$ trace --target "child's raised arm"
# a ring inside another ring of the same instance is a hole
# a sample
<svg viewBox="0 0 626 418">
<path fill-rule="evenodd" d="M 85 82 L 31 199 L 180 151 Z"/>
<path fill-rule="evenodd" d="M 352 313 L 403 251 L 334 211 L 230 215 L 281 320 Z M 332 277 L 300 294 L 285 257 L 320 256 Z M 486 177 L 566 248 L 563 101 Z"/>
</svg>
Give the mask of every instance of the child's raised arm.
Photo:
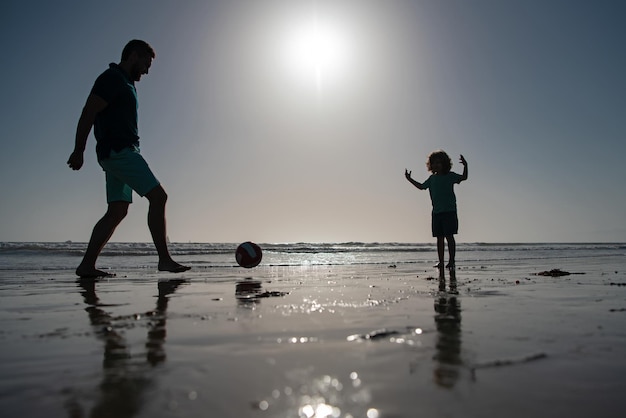
<svg viewBox="0 0 626 418">
<path fill-rule="evenodd" d="M 416 187 L 421 190 L 425 189 L 424 188 L 423 184 L 418 182 L 411 178 L 411 171 L 408 171 L 406 168 L 405 171 L 405 176 L 408 181 Z"/>
<path fill-rule="evenodd" d="M 459 182 L 462 181 L 467 180 L 468 176 L 468 164 L 466 160 L 462 154 L 460 156 L 460 161 L 464 168 L 462 175 L 462 176 Z"/>
</svg>

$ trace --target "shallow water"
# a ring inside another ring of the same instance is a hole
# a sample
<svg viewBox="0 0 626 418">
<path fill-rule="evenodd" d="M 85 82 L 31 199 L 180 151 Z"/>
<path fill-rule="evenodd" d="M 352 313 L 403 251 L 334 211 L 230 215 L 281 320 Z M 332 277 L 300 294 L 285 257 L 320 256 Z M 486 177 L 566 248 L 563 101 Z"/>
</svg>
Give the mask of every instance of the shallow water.
<svg viewBox="0 0 626 418">
<path fill-rule="evenodd" d="M 392 262 L 374 264 L 274 266 L 268 264 L 252 270 L 233 268 L 199 268 L 178 276 L 131 268 L 114 278 L 92 282 L 77 282 L 69 270 L 15 269 L 0 271 L 0 408 L 4 416 L 89 417 L 256 417 L 344 417 L 553 416 L 586 417 L 601 410 L 604 417 L 622 416 L 626 347 L 626 262 L 622 254 L 570 257 L 564 251 L 553 259 L 538 255 L 529 261 L 496 259 L 459 263 L 455 285 L 448 275 L 442 284 L 428 265 Z M 556 278 L 535 275 L 553 268 L 579 273 Z"/>
</svg>

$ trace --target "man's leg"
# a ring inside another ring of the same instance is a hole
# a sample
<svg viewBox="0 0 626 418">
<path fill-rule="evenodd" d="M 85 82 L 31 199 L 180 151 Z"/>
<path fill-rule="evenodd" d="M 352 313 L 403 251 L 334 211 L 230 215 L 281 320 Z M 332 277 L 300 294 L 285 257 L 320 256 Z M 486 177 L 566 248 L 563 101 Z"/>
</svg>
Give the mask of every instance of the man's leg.
<svg viewBox="0 0 626 418">
<path fill-rule="evenodd" d="M 176 262 L 172 259 L 167 246 L 167 236 L 166 227 L 165 208 L 168 196 L 162 186 L 158 185 L 144 196 L 149 200 L 148 225 L 159 257 L 158 270 L 162 271 L 177 272 L 182 272 L 190 269 L 190 267 L 184 266 Z"/>
<path fill-rule="evenodd" d="M 105 276 L 109 274 L 95 268 L 96 261 L 100 253 L 112 235 L 116 228 L 124 218 L 128 212 L 129 202 L 118 201 L 109 203 L 107 211 L 103 217 L 97 222 L 93 229 L 91 237 L 85 254 L 81 263 L 76 270 L 77 275 L 84 278 L 93 278 Z"/>
</svg>

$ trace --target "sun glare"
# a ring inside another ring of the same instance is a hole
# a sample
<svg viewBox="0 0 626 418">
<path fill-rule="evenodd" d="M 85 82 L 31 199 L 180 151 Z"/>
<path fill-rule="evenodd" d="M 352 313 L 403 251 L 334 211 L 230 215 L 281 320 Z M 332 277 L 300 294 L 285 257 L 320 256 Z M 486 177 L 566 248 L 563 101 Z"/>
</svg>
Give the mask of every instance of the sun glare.
<svg viewBox="0 0 626 418">
<path fill-rule="evenodd" d="M 345 35 L 338 26 L 327 20 L 323 20 L 315 15 L 312 19 L 303 21 L 291 27 L 285 37 L 284 58 L 286 64 L 293 76 L 309 82 L 313 81 L 318 92 L 322 90 L 324 86 L 337 79 L 346 68 L 348 55 L 347 40 Z"/>
</svg>

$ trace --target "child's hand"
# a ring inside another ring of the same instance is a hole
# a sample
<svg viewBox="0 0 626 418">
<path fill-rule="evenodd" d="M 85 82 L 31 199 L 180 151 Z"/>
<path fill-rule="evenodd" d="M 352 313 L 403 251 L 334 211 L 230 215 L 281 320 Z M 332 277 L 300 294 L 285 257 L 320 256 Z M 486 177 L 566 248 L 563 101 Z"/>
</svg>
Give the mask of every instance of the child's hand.
<svg viewBox="0 0 626 418">
<path fill-rule="evenodd" d="M 460 161 L 463 166 L 467 166 L 467 162 L 462 154 L 460 156 Z"/>
<path fill-rule="evenodd" d="M 405 171 L 405 176 L 407 180 L 411 180 L 411 171 L 408 171 L 406 168 Z"/>
</svg>

